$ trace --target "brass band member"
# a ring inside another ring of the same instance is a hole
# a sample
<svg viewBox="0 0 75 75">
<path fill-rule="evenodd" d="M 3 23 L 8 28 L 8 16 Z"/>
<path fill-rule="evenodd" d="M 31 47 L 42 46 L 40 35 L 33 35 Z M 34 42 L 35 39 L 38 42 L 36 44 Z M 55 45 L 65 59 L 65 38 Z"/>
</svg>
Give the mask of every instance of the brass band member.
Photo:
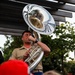
<svg viewBox="0 0 75 75">
<path fill-rule="evenodd" d="M 45 44 L 40 41 L 37 40 L 37 38 L 33 37 L 31 32 L 29 31 L 25 31 L 22 33 L 22 37 L 23 45 L 21 48 L 17 48 L 13 50 L 11 57 L 8 59 L 14 59 L 23 60 L 23 61 L 29 56 L 30 50 L 34 50 L 32 49 L 37 48 L 37 50 L 40 46 L 41 48 L 45 53 L 46 54 L 50 52 L 50 48 Z M 43 73 L 43 69 L 41 61 L 36 68 L 35 68 L 33 72 L 34 74 L 35 75 L 42 75 Z M 33 42 L 34 42 L 34 43 L 33 44 Z"/>
</svg>

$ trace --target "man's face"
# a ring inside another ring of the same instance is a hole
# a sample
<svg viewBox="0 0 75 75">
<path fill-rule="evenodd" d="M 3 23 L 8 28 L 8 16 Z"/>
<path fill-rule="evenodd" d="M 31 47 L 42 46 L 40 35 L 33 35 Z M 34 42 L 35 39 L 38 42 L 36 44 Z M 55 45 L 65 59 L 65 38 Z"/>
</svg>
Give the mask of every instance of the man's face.
<svg viewBox="0 0 75 75">
<path fill-rule="evenodd" d="M 22 41 L 25 42 L 30 42 L 29 37 L 31 34 L 30 32 L 25 32 L 22 37 Z"/>
</svg>

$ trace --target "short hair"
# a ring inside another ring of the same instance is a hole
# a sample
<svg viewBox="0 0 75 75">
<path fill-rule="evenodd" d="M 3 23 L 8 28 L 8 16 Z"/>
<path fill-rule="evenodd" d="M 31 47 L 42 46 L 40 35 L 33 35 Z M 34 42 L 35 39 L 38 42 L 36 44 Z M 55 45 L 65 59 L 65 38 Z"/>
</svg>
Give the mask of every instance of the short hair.
<svg viewBox="0 0 75 75">
<path fill-rule="evenodd" d="M 52 70 L 45 72 L 44 75 L 61 75 L 61 74 L 53 70 Z"/>
<path fill-rule="evenodd" d="M 27 32 L 32 34 L 32 32 L 28 30 L 24 30 L 26 31 L 23 31 L 22 36 L 23 38 L 24 33 L 26 33 Z"/>
</svg>

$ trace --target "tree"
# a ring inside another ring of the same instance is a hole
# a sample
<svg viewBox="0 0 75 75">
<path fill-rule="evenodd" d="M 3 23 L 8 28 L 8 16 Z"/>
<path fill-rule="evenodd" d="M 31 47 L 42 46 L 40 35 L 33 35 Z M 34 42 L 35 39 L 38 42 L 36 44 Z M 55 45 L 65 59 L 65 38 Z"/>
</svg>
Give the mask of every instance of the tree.
<svg viewBox="0 0 75 75">
<path fill-rule="evenodd" d="M 52 64 L 52 69 L 59 70 L 57 71 L 63 72 L 63 75 L 66 75 L 64 71 L 65 66 L 64 65 L 65 60 L 66 62 L 66 57 L 68 57 L 69 50 L 70 51 L 71 51 L 75 50 L 75 35 L 74 26 L 73 28 L 69 22 L 68 22 L 64 24 L 60 24 L 62 25 L 56 27 L 55 32 L 54 31 L 55 38 L 53 38 L 53 35 L 49 36 L 43 36 L 42 41 L 48 45 L 51 49 L 51 53 L 50 53 L 49 57 L 44 57 L 43 61 L 44 63 L 43 62 L 44 66 L 46 64 L 47 66 L 51 65 L 49 66 L 51 67 Z M 46 68 L 47 70 L 51 68 L 47 68 Z"/>
<path fill-rule="evenodd" d="M 68 73 L 72 73 L 74 75 L 75 73 L 75 61 L 73 60 L 71 61 L 65 62 L 64 65 L 66 68 L 68 72 Z"/>
<path fill-rule="evenodd" d="M 22 45 L 21 36 L 14 36 L 10 35 L 12 36 L 6 35 L 5 35 L 7 39 L 7 40 L 4 45 L 4 55 L 5 61 L 8 60 L 11 55 L 12 52 L 15 48 L 23 46 Z"/>
</svg>

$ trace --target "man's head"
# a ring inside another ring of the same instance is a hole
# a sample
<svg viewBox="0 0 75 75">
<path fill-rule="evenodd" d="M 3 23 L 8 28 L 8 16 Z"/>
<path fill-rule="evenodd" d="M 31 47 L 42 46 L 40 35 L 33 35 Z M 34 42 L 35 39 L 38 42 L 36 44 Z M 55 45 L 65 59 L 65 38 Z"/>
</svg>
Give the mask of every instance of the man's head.
<svg viewBox="0 0 75 75">
<path fill-rule="evenodd" d="M 32 32 L 28 30 L 27 30 L 23 32 L 22 35 L 22 41 L 25 42 L 29 42 L 31 41 L 27 38 L 31 35 L 32 35 Z"/>
<path fill-rule="evenodd" d="M 22 38 L 24 34 L 27 33 L 31 33 L 32 35 L 32 32 L 28 30 L 24 30 L 26 31 L 23 31 L 22 36 Z"/>
<path fill-rule="evenodd" d="M 27 63 L 24 62 L 20 60 L 9 60 L 5 62 L 0 65 L 0 75 L 31 75 L 29 73 L 29 69 Z"/>
<path fill-rule="evenodd" d="M 57 72 L 53 70 L 51 70 L 46 72 L 42 75 L 62 75 Z"/>
</svg>

